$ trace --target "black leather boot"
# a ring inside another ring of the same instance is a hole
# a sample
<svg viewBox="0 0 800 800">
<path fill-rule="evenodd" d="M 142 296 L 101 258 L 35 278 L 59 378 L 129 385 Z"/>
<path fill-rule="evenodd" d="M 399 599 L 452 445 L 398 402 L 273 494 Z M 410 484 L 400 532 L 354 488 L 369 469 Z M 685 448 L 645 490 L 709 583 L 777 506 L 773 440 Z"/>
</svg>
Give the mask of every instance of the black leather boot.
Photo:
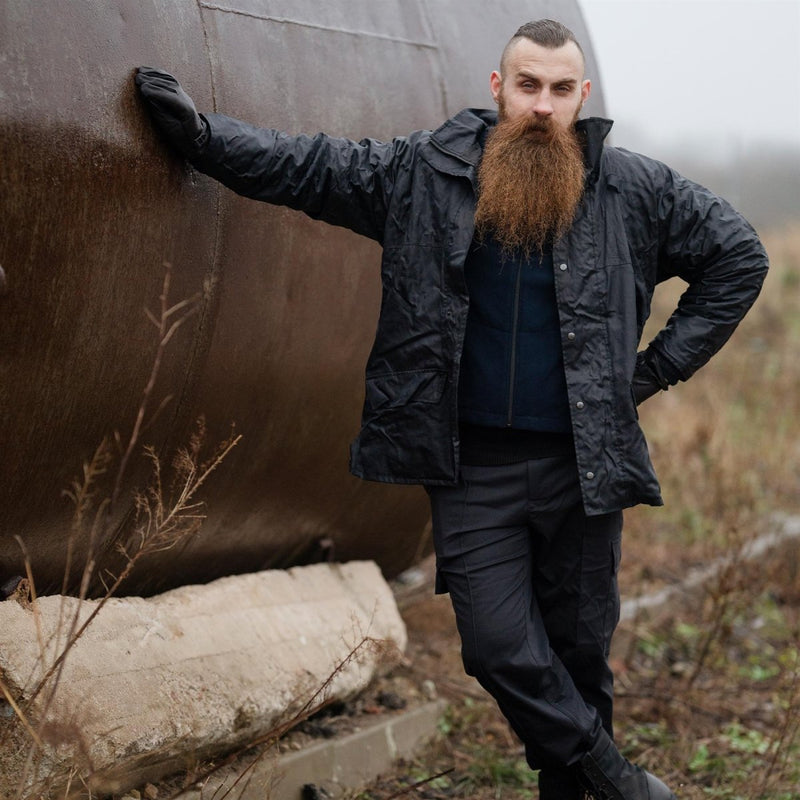
<svg viewBox="0 0 800 800">
<path fill-rule="evenodd" d="M 594 800 L 677 800 L 676 796 L 658 779 L 649 773 L 631 763 L 621 755 L 607 734 L 603 731 L 591 751 L 583 756 L 578 765 L 578 776 L 586 790 Z"/>
<path fill-rule="evenodd" d="M 539 800 L 585 800 L 585 791 L 579 782 L 574 770 L 563 768 L 543 768 L 539 773 L 538 779 L 539 795 Z"/>
</svg>

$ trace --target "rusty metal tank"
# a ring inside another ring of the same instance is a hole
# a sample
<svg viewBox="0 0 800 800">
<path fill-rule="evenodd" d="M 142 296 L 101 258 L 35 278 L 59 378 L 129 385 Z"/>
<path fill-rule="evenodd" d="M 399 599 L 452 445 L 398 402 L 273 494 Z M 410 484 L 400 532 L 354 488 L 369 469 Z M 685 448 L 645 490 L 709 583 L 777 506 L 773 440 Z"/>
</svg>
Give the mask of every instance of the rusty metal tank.
<svg viewBox="0 0 800 800">
<path fill-rule="evenodd" d="M 63 494 L 103 437 L 118 431 L 128 437 L 155 357 L 156 336 L 143 308 L 157 309 L 166 261 L 173 266 L 173 300 L 201 292 L 201 311 L 179 330 L 167 349 L 153 396 L 165 408 L 140 439 L 164 456 L 185 439 L 196 417 L 204 415 L 210 442 L 226 437 L 232 422 L 244 438 L 204 488 L 208 517 L 199 534 L 183 547 L 154 556 L 131 576 L 123 591 L 146 593 L 244 571 L 298 564 L 320 557 L 376 559 L 389 577 L 413 563 L 427 548 L 428 507 L 422 489 L 365 483 L 348 474 L 348 445 L 359 426 L 363 369 L 375 326 L 380 298 L 378 246 L 349 232 L 315 222 L 296 212 L 244 200 L 191 169 L 160 142 L 133 87 L 134 67 L 144 63 L 173 71 L 202 110 L 217 110 L 262 125 L 291 131 L 385 138 L 436 125 L 464 106 L 489 106 L 488 77 L 506 40 L 522 22 L 546 15 L 561 19 L 583 40 L 594 87 L 589 113 L 604 112 L 595 60 L 577 2 L 543 0 L 488 3 L 475 0 L 106 0 L 4 0 L 0 6 L 0 389 L 0 579 L 24 571 L 23 540 L 40 592 L 60 587 L 73 508 Z M 137 456 L 112 515 L 115 530 L 132 514 L 132 491 L 145 477 L 145 463 Z M 79 563 L 88 542 L 82 533 L 75 559 Z"/>
</svg>

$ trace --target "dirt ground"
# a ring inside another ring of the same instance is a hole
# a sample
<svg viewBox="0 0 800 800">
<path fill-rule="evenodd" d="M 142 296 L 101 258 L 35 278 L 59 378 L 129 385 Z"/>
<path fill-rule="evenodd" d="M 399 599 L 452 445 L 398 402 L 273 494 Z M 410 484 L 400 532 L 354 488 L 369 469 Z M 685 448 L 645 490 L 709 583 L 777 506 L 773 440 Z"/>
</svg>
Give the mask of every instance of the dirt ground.
<svg viewBox="0 0 800 800">
<path fill-rule="evenodd" d="M 698 597 L 646 618 L 622 622 L 611 655 L 616 678 L 617 739 L 625 753 L 667 781 L 682 800 L 800 800 L 800 668 L 797 657 L 800 599 L 796 547 L 792 547 L 787 558 L 777 553 L 770 568 L 764 562 L 751 569 L 739 565 Z M 433 565 L 427 560 L 411 586 L 394 585 L 398 603 L 410 636 L 406 663 L 393 669 L 382 686 L 411 702 L 430 693 L 432 683 L 449 708 L 432 743 L 413 761 L 403 763 L 361 791 L 348 796 L 358 800 L 387 800 L 398 797 L 486 800 L 536 800 L 536 777 L 525 764 L 522 747 L 487 694 L 463 672 L 459 643 L 449 597 L 433 595 Z M 641 593 L 641 562 L 634 551 L 622 577 L 623 600 L 631 595 L 631 584 Z"/>
</svg>

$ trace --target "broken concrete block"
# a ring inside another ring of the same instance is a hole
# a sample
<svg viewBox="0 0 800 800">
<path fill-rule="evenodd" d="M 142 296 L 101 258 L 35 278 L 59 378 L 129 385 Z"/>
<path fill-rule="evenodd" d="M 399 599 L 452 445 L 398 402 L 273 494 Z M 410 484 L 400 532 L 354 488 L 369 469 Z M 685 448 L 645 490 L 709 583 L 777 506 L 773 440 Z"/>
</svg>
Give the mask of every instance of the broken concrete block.
<svg viewBox="0 0 800 800">
<path fill-rule="evenodd" d="M 382 664 L 390 664 L 386 643 L 397 652 L 406 648 L 406 632 L 391 591 L 374 562 L 353 562 L 345 564 L 325 564 L 225 578 L 207 585 L 183 587 L 149 599 L 135 597 L 111 599 L 69 653 L 51 701 L 42 690 L 29 712 L 32 727 L 45 740 L 37 756 L 38 777 L 24 767 L 28 748 L 0 747 L 0 794 L 37 779 L 53 782 L 76 764 L 81 778 L 96 793 L 119 792 L 187 766 L 198 760 L 233 750 L 264 736 L 301 709 L 323 685 L 324 691 L 312 701 L 315 705 L 353 695 L 368 684 Z M 37 599 L 34 610 L 11 600 L 0 603 L 0 676 L 17 705 L 24 709 L 41 678 L 63 647 L 71 617 L 86 619 L 98 602 L 54 596 Z M 0 738 L 13 718 L 1 695 Z"/>
</svg>

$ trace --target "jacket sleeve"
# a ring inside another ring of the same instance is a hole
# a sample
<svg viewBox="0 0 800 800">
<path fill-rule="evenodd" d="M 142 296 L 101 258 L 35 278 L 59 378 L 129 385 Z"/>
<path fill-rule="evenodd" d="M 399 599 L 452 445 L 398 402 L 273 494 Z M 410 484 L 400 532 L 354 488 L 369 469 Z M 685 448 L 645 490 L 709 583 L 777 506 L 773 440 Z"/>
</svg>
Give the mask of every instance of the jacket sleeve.
<svg viewBox="0 0 800 800">
<path fill-rule="evenodd" d="M 210 134 L 208 143 L 202 154 L 192 162 L 196 168 L 243 196 L 300 210 L 313 218 L 344 227 L 378 241 L 382 240 L 387 207 L 393 186 L 393 158 L 404 148 L 406 140 L 400 139 L 387 143 L 366 139 L 359 142 L 318 134 L 312 137 L 303 135 L 293 136 L 274 130 L 259 128 L 222 114 L 205 114 Z"/>
<path fill-rule="evenodd" d="M 677 275 L 688 284 L 674 312 L 637 361 L 635 380 L 639 382 L 641 399 L 680 380 L 686 380 L 709 360 L 727 341 L 758 295 L 768 268 L 767 255 L 754 229 L 727 202 L 664 166 L 666 177 L 657 200 L 658 256 L 657 283 Z"/>
</svg>

